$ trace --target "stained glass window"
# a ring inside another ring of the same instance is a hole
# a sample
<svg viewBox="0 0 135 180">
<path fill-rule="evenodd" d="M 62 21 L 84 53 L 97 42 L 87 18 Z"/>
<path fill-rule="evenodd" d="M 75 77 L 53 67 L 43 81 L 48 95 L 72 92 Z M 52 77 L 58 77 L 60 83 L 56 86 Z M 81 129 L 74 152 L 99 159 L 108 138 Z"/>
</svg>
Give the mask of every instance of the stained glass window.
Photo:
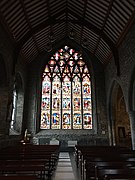
<svg viewBox="0 0 135 180">
<path fill-rule="evenodd" d="M 61 84 L 59 76 L 55 76 L 52 83 L 52 119 L 51 126 L 52 124 L 51 128 L 54 129 L 60 129 L 61 121 L 60 122 L 61 116 Z"/>
<path fill-rule="evenodd" d="M 15 88 L 13 91 L 13 105 L 12 114 L 12 118 L 10 126 L 11 129 L 14 129 L 14 126 L 16 122 L 16 118 L 17 104 L 17 92 Z"/>
<path fill-rule="evenodd" d="M 92 111 L 91 88 L 91 79 L 88 67 L 83 58 L 81 53 L 75 51 L 67 46 L 57 51 L 50 59 L 44 69 L 43 75 L 42 86 L 41 114 L 40 128 L 43 129 L 92 129 Z"/>
<path fill-rule="evenodd" d="M 50 103 L 51 87 L 51 82 L 49 77 L 46 72 L 44 75 L 44 80 L 42 82 L 42 103 L 41 108 L 42 106 L 41 115 L 41 127 L 46 129 L 50 129 Z M 45 69 L 45 73 L 47 70 L 48 69 Z"/>
</svg>

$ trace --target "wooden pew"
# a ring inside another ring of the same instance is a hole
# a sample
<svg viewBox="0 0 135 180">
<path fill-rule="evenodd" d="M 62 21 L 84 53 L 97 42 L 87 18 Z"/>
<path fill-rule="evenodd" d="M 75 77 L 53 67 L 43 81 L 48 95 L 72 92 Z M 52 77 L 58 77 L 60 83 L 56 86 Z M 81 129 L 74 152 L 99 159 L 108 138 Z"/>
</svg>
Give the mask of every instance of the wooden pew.
<svg viewBox="0 0 135 180">
<path fill-rule="evenodd" d="M 97 160 L 98 164 L 100 162 L 107 161 L 111 163 L 111 161 L 113 162 L 120 161 L 124 162 L 125 161 L 131 161 L 132 163 L 133 169 L 134 167 L 133 162 L 135 159 L 135 151 L 133 151 L 127 148 L 114 147 L 108 146 L 110 147 L 100 146 L 92 146 L 94 147 L 88 146 L 76 146 L 75 149 L 76 160 L 77 166 L 81 172 L 82 178 L 83 179 L 89 179 L 89 174 L 91 170 L 91 173 L 93 168 L 87 168 L 88 164 L 92 163 L 93 161 L 96 162 Z M 92 177 L 95 172 L 95 170 L 93 170 Z"/>
<path fill-rule="evenodd" d="M 118 176 L 122 175 L 123 172 L 126 172 L 127 174 L 127 171 L 134 175 L 135 175 L 135 164 L 134 160 L 133 162 L 119 161 L 121 162 L 117 161 L 100 161 L 96 162 L 93 162 L 89 163 L 89 166 L 87 166 L 87 170 L 85 179 L 89 179 L 91 178 L 98 179 L 105 177 L 105 175 L 109 175 L 107 174 L 103 174 L 109 172 L 107 173 L 115 174 L 115 178 L 117 174 Z M 102 177 L 101 176 L 102 174 Z"/>
<path fill-rule="evenodd" d="M 116 179 L 118 179 L 116 178 L 124 180 L 127 179 L 134 178 L 135 176 L 135 171 L 130 169 L 119 168 L 115 167 L 98 167 L 97 170 L 97 176 L 96 174 L 95 179 L 101 180 Z"/>
<path fill-rule="evenodd" d="M 0 168 L 2 175 L 4 171 L 5 173 L 5 174 L 14 172 L 18 172 L 21 171 L 23 175 L 25 171 L 27 175 L 28 171 L 30 171 L 32 175 L 36 170 L 37 168 L 37 174 L 39 170 L 40 177 L 44 176 L 47 176 L 49 179 L 52 174 L 52 173 L 55 169 L 56 164 L 58 159 L 59 150 L 59 146 L 51 145 L 43 146 L 45 145 L 40 146 L 36 145 L 37 146 L 30 145 L 26 146 L 20 146 L 16 148 L 7 149 L 1 150 L 0 155 L 0 161 L 1 161 L 3 165 L 0 165 Z"/>
<path fill-rule="evenodd" d="M 117 173 L 119 174 L 113 174 L 105 175 L 104 179 L 102 180 L 135 180 L 135 175 L 133 174 L 127 174 L 123 173 L 125 174 L 121 174 Z M 129 171 L 128 173 L 130 173 Z"/>
<path fill-rule="evenodd" d="M 109 153 L 110 154 L 105 154 L 103 153 L 99 154 L 99 153 L 97 154 L 93 153 L 95 154 L 82 156 L 82 158 L 80 166 L 81 171 L 82 179 L 85 179 L 82 177 L 86 176 L 87 178 L 87 173 L 91 173 L 90 172 L 92 173 L 92 171 L 94 172 L 93 168 L 92 167 L 98 165 L 103 162 L 103 165 L 106 165 L 110 163 L 108 162 L 112 162 L 112 163 L 117 161 L 118 163 L 118 161 L 121 162 L 122 160 L 122 159 L 118 157 L 120 156 L 116 156 Z M 91 168 L 91 169 L 88 167 L 92 166 Z"/>
<path fill-rule="evenodd" d="M 38 177 L 34 175 L 35 176 L 31 176 L 29 175 L 30 176 L 24 175 L 26 176 L 18 175 L 12 176 L 14 175 L 10 176 L 1 176 L 0 174 L 0 180 L 38 180 Z"/>
<path fill-rule="evenodd" d="M 75 152 L 76 166 L 79 167 L 79 166 L 85 158 L 81 156 L 87 156 L 85 157 L 90 156 L 95 154 L 99 155 L 97 154 L 102 154 L 110 152 L 115 153 L 125 152 L 132 151 L 127 148 L 122 147 L 110 146 L 84 146 L 76 145 L 75 148 Z"/>
<path fill-rule="evenodd" d="M 35 165 L 29 164 L 25 165 L 27 164 L 23 165 L 24 164 L 20 165 L 16 164 L 13 165 L 14 164 L 6 166 L 4 165 L 0 165 L 0 169 L 1 175 L 17 175 L 15 174 L 22 175 L 35 175 L 41 179 L 43 178 L 44 180 L 45 176 L 45 166 L 43 165 Z"/>
</svg>

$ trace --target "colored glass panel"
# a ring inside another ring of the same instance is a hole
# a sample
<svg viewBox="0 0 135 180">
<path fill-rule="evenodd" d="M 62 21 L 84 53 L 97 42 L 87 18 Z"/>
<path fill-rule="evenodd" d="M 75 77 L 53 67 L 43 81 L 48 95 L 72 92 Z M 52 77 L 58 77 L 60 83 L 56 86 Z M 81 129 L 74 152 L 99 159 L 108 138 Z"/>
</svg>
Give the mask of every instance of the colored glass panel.
<svg viewBox="0 0 135 180">
<path fill-rule="evenodd" d="M 79 97 L 80 98 L 76 97 L 74 98 L 73 99 L 73 107 L 74 111 L 77 111 L 81 109 L 81 98 Z"/>
<path fill-rule="evenodd" d="M 90 110 L 91 108 L 91 99 L 89 98 L 84 98 L 83 101 L 83 106 L 84 112 L 86 110 Z"/>
<path fill-rule="evenodd" d="M 48 64 L 47 66 L 46 64 L 45 71 L 45 72 L 49 72 Z"/>
<path fill-rule="evenodd" d="M 67 67 L 66 65 L 64 72 L 65 73 L 69 73 L 68 65 Z"/>
<path fill-rule="evenodd" d="M 84 77 L 86 78 L 83 78 L 83 93 L 86 97 L 91 95 L 91 92 L 90 81 L 88 77 Z"/>
<path fill-rule="evenodd" d="M 62 96 L 63 96 L 62 101 L 62 128 L 65 129 L 71 129 L 71 84 L 70 80 L 68 76 L 65 76 L 64 80 L 63 78 L 63 85 L 62 89 L 63 87 Z"/>
<path fill-rule="evenodd" d="M 59 54 L 57 51 L 54 56 L 56 60 L 58 60 L 60 55 Z"/>
<path fill-rule="evenodd" d="M 50 98 L 45 96 L 46 95 L 42 95 L 42 110 L 48 110 L 50 107 Z"/>
<path fill-rule="evenodd" d="M 78 53 L 74 53 L 74 59 L 77 60 L 78 60 L 79 56 L 78 58 Z"/>
<path fill-rule="evenodd" d="M 53 78 L 52 87 L 52 119 L 51 128 L 54 129 L 60 129 L 61 121 L 61 115 L 60 117 L 61 111 L 61 84 L 59 76 L 55 76 L 54 80 Z"/>
<path fill-rule="evenodd" d="M 59 60 L 59 65 L 62 66 L 66 63 L 62 60 L 60 62 Z"/>
<path fill-rule="evenodd" d="M 71 66 L 75 65 L 74 64 L 74 61 L 70 61 L 67 63 Z"/>
<path fill-rule="evenodd" d="M 50 78 L 46 75 L 43 80 L 42 83 L 42 94 L 41 109 L 41 123 L 40 125 L 41 129 L 50 129 L 50 95 L 51 85 Z"/>
<path fill-rule="evenodd" d="M 73 93 L 77 95 L 81 95 L 81 89 L 80 78 L 79 80 L 78 76 L 75 76 L 74 80 L 73 78 L 73 84 L 72 82 L 73 86 Z"/>
<path fill-rule="evenodd" d="M 69 110 L 68 112 L 64 112 L 63 115 L 62 120 L 63 118 L 62 128 L 65 129 L 71 129 L 71 113 L 69 113 Z"/>
<path fill-rule="evenodd" d="M 70 110 L 71 106 L 70 104 L 71 98 L 67 98 L 66 96 L 66 99 L 64 95 L 63 94 L 64 99 L 63 97 L 63 110 Z"/>
<path fill-rule="evenodd" d="M 83 87 L 83 128 L 86 129 L 92 129 L 92 109 L 91 94 L 90 79 L 89 80 L 88 76 L 85 76 L 83 79 L 83 83 L 82 81 Z"/>
<path fill-rule="evenodd" d="M 71 96 L 70 92 L 71 94 L 71 82 L 69 82 L 69 77 L 68 79 L 66 75 L 65 81 L 63 83 L 63 94 L 66 94 Z"/>
<path fill-rule="evenodd" d="M 60 113 L 59 112 L 56 112 L 52 113 L 52 123 L 51 128 L 54 129 L 60 129 Z"/>
<path fill-rule="evenodd" d="M 60 69 L 61 75 L 63 73 L 64 69 L 64 67 L 60 67 Z"/>
<path fill-rule="evenodd" d="M 59 69 L 57 65 L 54 70 L 55 73 L 59 73 Z"/>
<path fill-rule="evenodd" d="M 81 114 L 80 112 L 75 112 L 73 115 L 73 129 L 82 129 L 82 125 Z"/>
<path fill-rule="evenodd" d="M 85 64 L 82 60 L 79 60 L 78 63 L 81 67 L 82 66 Z"/>
<path fill-rule="evenodd" d="M 77 65 L 76 64 L 74 71 L 74 73 L 79 73 L 79 70 Z"/>
<path fill-rule="evenodd" d="M 41 111 L 41 123 L 40 128 L 43 129 L 50 129 L 50 111 Z"/>
<path fill-rule="evenodd" d="M 83 116 L 84 122 L 83 128 L 86 129 L 92 129 L 92 115 L 91 114 L 87 112 L 86 114 L 85 112 Z"/>
<path fill-rule="evenodd" d="M 45 94 L 46 95 L 50 93 L 50 80 L 48 76 L 45 76 L 44 80 L 42 82 L 42 94 Z"/>
<path fill-rule="evenodd" d="M 84 71 L 84 73 L 88 73 L 88 69 L 87 66 L 85 66 Z"/>
<path fill-rule="evenodd" d="M 53 60 L 50 60 L 48 63 L 51 65 L 49 66 L 53 66 L 57 63 Z"/>
<path fill-rule="evenodd" d="M 73 49 L 70 49 L 70 54 L 72 55 L 74 51 Z"/>
<path fill-rule="evenodd" d="M 72 74 L 73 70 L 73 67 L 70 67 L 70 71 Z"/>
<path fill-rule="evenodd" d="M 70 56 L 69 53 L 65 52 L 64 54 L 64 58 L 67 62 Z"/>
<path fill-rule="evenodd" d="M 77 77 L 79 76 L 75 76 L 73 79 L 72 87 L 73 101 L 73 129 L 82 129 L 82 122 L 81 107 L 81 83 L 79 78 Z"/>
</svg>

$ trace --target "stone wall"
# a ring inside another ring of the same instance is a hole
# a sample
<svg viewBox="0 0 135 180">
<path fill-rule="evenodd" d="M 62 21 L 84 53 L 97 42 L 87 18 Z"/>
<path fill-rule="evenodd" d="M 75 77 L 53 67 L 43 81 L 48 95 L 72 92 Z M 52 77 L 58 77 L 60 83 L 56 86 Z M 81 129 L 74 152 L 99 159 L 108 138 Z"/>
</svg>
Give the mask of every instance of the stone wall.
<svg viewBox="0 0 135 180">
<path fill-rule="evenodd" d="M 127 112 L 129 108 L 129 103 L 131 103 L 132 102 L 128 102 L 128 94 L 130 90 L 129 90 L 131 79 L 131 77 L 135 68 L 135 31 L 135 24 L 130 30 L 130 32 L 126 35 L 125 39 L 122 43 L 118 49 L 119 54 L 120 72 L 120 76 L 117 76 L 116 71 L 116 69 L 113 58 L 111 61 L 108 65 L 105 70 L 105 82 L 107 95 L 107 99 L 109 96 L 110 90 L 113 82 L 114 80 L 118 82 L 120 85 L 122 89 L 124 96 L 124 98 L 126 102 Z"/>
<path fill-rule="evenodd" d="M 0 71 L 3 72 L 3 68 L 1 71 L 1 68 L 5 66 L 5 70 L 4 74 L 5 75 L 1 74 L 3 76 L 2 79 L 4 79 L 3 82 L 5 81 L 4 85 L 0 80 L 0 142 L 2 139 L 2 145 L 3 147 L 5 143 L 5 146 L 10 144 L 9 130 L 10 126 L 12 112 L 13 88 L 16 74 L 19 72 L 22 78 L 22 82 L 21 83 L 23 86 L 23 91 L 25 91 L 25 85 L 27 73 L 27 68 L 21 64 L 20 64 L 17 66 L 15 58 L 15 54 L 14 45 L 11 39 L 4 32 L 4 28 L 3 30 L 2 25 L 0 25 L 0 57 L 2 58 L 2 62 L 4 65 L 1 64 L 0 67 Z M 18 118 L 20 121 L 20 116 L 23 117 L 23 114 L 18 112 Z M 22 124 L 19 124 L 19 120 L 18 123 L 20 127 L 18 128 L 21 128 Z M 6 140 L 3 139 L 4 135 L 6 138 Z M 1 141 L 0 143 L 1 145 Z"/>
<path fill-rule="evenodd" d="M 0 72 L 3 72 L 0 76 L 5 76 L 0 78 L 4 79 L 5 83 L 2 83 L 0 80 L 0 134 L 2 135 L 6 135 L 8 134 L 9 124 L 8 113 L 10 114 L 9 110 L 10 108 L 11 92 L 10 87 L 12 90 L 11 85 L 12 87 L 12 82 L 11 82 L 13 78 L 12 74 L 13 70 L 13 48 L 12 44 L 10 40 L 6 35 L 4 32 L 4 30 L 0 24 L 0 55 L 1 61 Z M 3 68 L 5 69 L 1 69 L 1 68 L 5 67 Z"/>
<path fill-rule="evenodd" d="M 135 83 L 135 75 L 134 77 L 135 71 L 135 25 L 133 25 L 130 30 L 128 34 L 126 36 L 124 40 L 121 44 L 118 49 L 119 54 L 120 72 L 120 76 L 117 76 L 116 69 L 116 67 L 114 63 L 114 59 L 112 59 L 105 69 L 105 85 L 107 94 L 106 95 L 107 103 L 107 107 L 108 121 L 109 127 L 108 125 L 109 131 L 109 137 L 113 144 L 115 143 L 115 138 L 116 134 L 114 132 L 115 126 L 112 131 L 111 133 L 111 124 L 116 122 L 116 118 L 114 113 L 112 111 L 111 113 L 112 103 L 110 97 L 115 96 L 115 93 L 112 93 L 112 89 L 115 88 L 114 84 L 116 84 L 121 87 L 124 98 L 125 103 L 126 107 L 126 113 L 125 117 L 122 117 L 124 114 L 125 113 L 121 114 L 121 119 L 126 119 L 130 117 L 130 112 L 132 113 L 134 109 L 133 110 L 133 105 L 135 102 L 134 96 L 132 96 L 133 90 L 134 92 L 133 85 L 134 81 Z M 134 143 L 134 128 L 132 124 L 133 124 L 134 119 L 130 119 L 130 129 L 127 131 L 131 131 L 132 146 Z M 127 126 L 123 121 L 123 126 Z M 111 140 L 112 136 L 114 138 Z"/>
</svg>

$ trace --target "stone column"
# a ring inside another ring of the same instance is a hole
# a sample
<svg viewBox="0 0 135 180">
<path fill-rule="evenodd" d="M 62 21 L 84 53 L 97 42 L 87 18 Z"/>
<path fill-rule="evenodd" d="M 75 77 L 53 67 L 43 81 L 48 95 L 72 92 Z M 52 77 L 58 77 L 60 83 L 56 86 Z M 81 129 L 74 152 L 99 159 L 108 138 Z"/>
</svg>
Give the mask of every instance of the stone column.
<svg viewBox="0 0 135 180">
<path fill-rule="evenodd" d="M 130 124 L 131 130 L 131 137 L 132 145 L 132 149 L 135 150 L 135 111 L 129 111 Z"/>
<path fill-rule="evenodd" d="M 7 127 L 7 111 L 8 97 L 8 92 L 7 88 L 3 87 L 5 88 L 0 88 L 0 135 L 6 135 L 7 133 L 8 128 Z"/>
</svg>

